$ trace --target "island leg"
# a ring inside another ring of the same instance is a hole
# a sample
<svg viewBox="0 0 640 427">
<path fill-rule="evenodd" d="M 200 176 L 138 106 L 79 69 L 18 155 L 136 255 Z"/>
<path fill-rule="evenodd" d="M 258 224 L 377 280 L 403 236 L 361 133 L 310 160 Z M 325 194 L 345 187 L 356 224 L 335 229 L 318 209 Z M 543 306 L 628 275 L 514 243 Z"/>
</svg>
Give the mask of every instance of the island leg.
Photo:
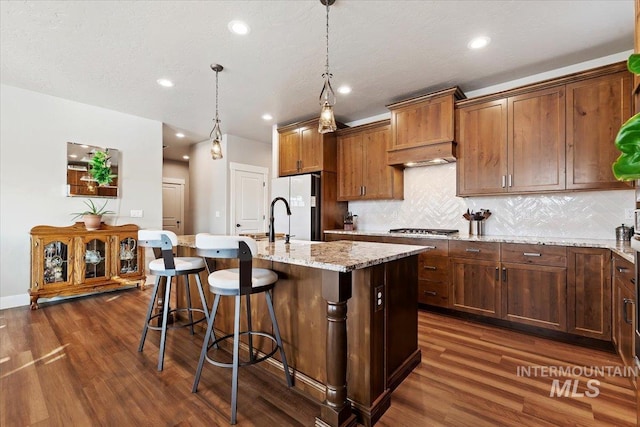
<svg viewBox="0 0 640 427">
<path fill-rule="evenodd" d="M 347 301 L 351 296 L 352 289 L 351 274 L 322 270 L 322 291 L 323 297 L 327 302 L 326 370 L 327 380 L 326 391 L 326 399 L 321 406 L 320 417 L 316 418 L 315 427 L 350 427 L 356 425 L 356 419 L 352 412 L 350 403 L 347 399 L 347 322 Z"/>
</svg>

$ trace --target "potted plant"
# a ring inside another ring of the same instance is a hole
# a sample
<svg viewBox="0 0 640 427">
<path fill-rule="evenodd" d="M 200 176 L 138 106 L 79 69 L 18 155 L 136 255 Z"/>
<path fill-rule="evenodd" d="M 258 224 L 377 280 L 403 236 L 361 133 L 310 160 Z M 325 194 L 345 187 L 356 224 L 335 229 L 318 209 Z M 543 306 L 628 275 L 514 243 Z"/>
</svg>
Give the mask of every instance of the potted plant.
<svg viewBox="0 0 640 427">
<path fill-rule="evenodd" d="M 107 200 L 99 209 L 91 199 L 89 199 L 84 201 L 85 205 L 87 205 L 88 209 L 82 212 L 72 213 L 74 220 L 82 216 L 86 229 L 90 231 L 97 230 L 99 229 L 101 224 L 102 216 L 106 214 L 114 214 L 114 211 L 106 210 L 105 209 L 107 202 Z"/>
<path fill-rule="evenodd" d="M 618 180 L 625 181 L 640 179 L 640 113 L 638 113 L 623 124 L 618 133 L 615 140 L 615 146 L 622 153 L 612 165 L 613 174 Z M 627 61 L 627 68 L 633 73 L 640 74 L 640 54 L 632 54 Z"/>
<path fill-rule="evenodd" d="M 111 170 L 111 166 L 110 157 L 107 150 L 99 150 L 94 152 L 89 162 L 89 173 L 94 180 L 100 185 L 106 185 L 110 184 L 115 176 Z"/>
</svg>

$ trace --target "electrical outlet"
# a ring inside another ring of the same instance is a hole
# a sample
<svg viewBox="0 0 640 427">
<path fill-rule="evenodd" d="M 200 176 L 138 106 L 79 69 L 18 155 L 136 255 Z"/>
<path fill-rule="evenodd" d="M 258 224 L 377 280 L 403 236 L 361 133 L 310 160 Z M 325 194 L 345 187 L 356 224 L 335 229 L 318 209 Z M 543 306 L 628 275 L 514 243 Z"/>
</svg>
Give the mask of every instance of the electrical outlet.
<svg viewBox="0 0 640 427">
<path fill-rule="evenodd" d="M 375 296 L 374 294 L 375 306 L 374 311 L 378 311 L 383 309 L 384 307 L 384 285 L 381 285 L 374 288 L 374 290 Z"/>
<path fill-rule="evenodd" d="M 135 218 L 142 218 L 143 216 L 143 210 L 131 210 L 130 213 L 130 217 Z"/>
<path fill-rule="evenodd" d="M 634 220 L 634 209 L 625 209 L 625 220 Z"/>
</svg>

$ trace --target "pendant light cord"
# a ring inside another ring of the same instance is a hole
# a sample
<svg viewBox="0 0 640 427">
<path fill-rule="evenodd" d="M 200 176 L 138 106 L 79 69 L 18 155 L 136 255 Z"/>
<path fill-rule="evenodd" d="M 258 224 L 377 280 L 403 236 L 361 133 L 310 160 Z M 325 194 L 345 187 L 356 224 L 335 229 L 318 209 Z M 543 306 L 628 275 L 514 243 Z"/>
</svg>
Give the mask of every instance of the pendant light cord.
<svg viewBox="0 0 640 427">
<path fill-rule="evenodd" d="M 220 72 L 216 71 L 216 119 L 215 119 L 217 123 L 219 121 L 218 110 L 218 73 Z"/>
<path fill-rule="evenodd" d="M 328 76 L 329 74 L 329 0 L 326 0 L 326 68 L 325 72 Z"/>
</svg>

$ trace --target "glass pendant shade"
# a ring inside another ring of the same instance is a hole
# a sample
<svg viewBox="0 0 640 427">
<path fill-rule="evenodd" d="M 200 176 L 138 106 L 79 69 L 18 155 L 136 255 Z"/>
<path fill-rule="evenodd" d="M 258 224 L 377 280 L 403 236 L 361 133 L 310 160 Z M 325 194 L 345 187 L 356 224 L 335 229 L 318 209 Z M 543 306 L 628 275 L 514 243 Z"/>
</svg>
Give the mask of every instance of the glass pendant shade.
<svg viewBox="0 0 640 427">
<path fill-rule="evenodd" d="M 214 126 L 210 135 L 210 139 L 212 139 L 211 155 L 213 160 L 217 160 L 223 158 L 221 143 L 222 137 L 219 124 L 219 120 L 216 119 Z"/>
<path fill-rule="evenodd" d="M 333 132 L 337 129 L 334 114 L 333 107 L 336 103 L 336 96 L 331 85 L 331 81 L 332 75 L 329 70 L 329 6 L 335 2 L 335 0 L 320 0 L 322 4 L 326 6 L 326 58 L 325 71 L 322 76 L 324 79 L 324 84 L 319 97 L 319 102 L 322 107 L 319 120 L 318 132 L 321 134 Z"/>
<path fill-rule="evenodd" d="M 322 134 L 332 132 L 334 132 L 337 128 L 334 115 L 333 106 L 329 104 L 326 100 L 322 107 L 320 115 L 319 123 L 318 132 Z"/>
</svg>

